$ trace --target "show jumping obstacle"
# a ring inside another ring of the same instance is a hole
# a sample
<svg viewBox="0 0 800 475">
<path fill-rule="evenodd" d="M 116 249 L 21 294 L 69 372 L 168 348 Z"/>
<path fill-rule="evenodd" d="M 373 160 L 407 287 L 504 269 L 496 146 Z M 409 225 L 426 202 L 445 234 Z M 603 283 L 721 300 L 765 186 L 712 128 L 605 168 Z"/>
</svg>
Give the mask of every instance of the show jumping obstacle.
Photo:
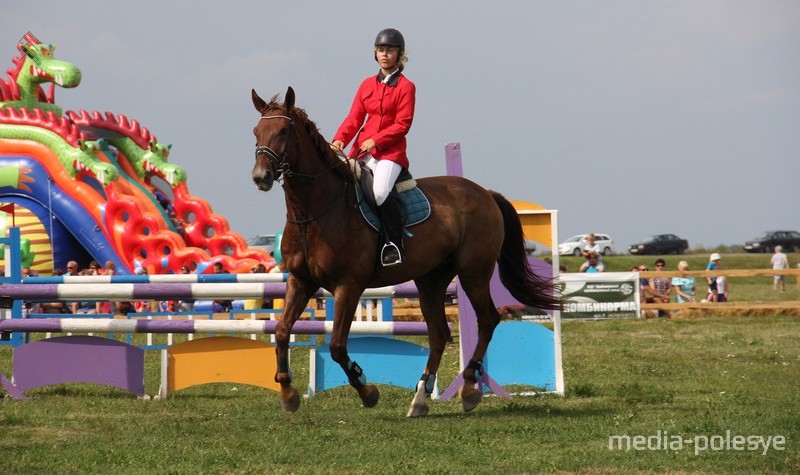
<svg viewBox="0 0 800 475">
<path fill-rule="evenodd" d="M 281 297 L 285 295 L 285 284 L 281 282 L 238 282 L 242 280 L 286 280 L 282 274 L 226 275 L 209 276 L 176 275 L 172 276 L 58 277 L 29 278 L 19 284 L 0 284 L 0 296 L 7 301 L 131 300 L 166 299 L 228 299 Z M 0 383 L 14 398 L 25 398 L 24 392 L 42 386 L 67 382 L 92 382 L 116 387 L 144 397 L 144 351 L 113 339 L 72 335 L 37 341 L 15 348 L 13 382 L 0 375 Z M 275 369 L 274 347 L 265 342 L 226 337 L 214 337 L 184 342 L 162 351 L 162 380 L 159 397 L 190 386 L 215 382 L 232 382 L 255 385 L 273 390 L 280 389 L 265 369 Z M 0 318 L 0 332 L 99 333 L 196 334 L 273 334 L 278 323 L 273 320 L 216 320 L 194 319 L 164 320 L 96 318 Z M 375 370 L 379 382 L 413 388 L 414 369 L 393 371 L 399 359 L 423 360 L 427 358 L 427 347 L 385 338 L 361 338 L 358 343 L 362 353 L 367 353 L 364 364 Z M 353 322 L 353 335 L 426 335 L 427 329 L 423 322 Z M 346 379 L 334 377 L 331 357 L 323 351 L 312 354 L 309 394 L 348 383 Z M 414 297 L 417 291 L 413 283 L 368 290 L 364 298 Z M 332 333 L 333 321 L 302 321 L 294 329 L 295 334 L 315 335 Z"/>
<path fill-rule="evenodd" d="M 23 318 L 22 305 L 23 301 L 220 299 L 284 297 L 286 276 L 282 274 L 220 274 L 216 275 L 151 275 L 29 277 L 22 283 L 0 284 L 0 299 L 13 308 L 13 318 L 0 318 L 0 334 L 15 335 L 13 371 L 11 381 L 0 373 L 0 385 L 14 398 L 25 398 L 25 392 L 42 386 L 70 382 L 90 382 L 116 387 L 144 397 L 144 350 L 123 342 L 94 336 L 68 335 L 22 344 L 22 335 L 31 332 L 63 333 L 156 334 L 212 334 L 273 334 L 277 323 L 273 320 L 256 320 L 257 311 L 237 311 L 237 315 L 250 314 L 251 320 L 213 320 L 211 312 L 194 312 L 190 315 L 171 314 L 160 320 L 149 320 L 148 316 L 130 315 L 129 319 L 93 318 Z M 220 336 L 188 341 L 162 350 L 162 381 L 158 396 L 165 397 L 170 393 L 187 387 L 214 382 L 242 383 L 278 390 L 270 371 L 275 369 L 274 347 L 263 341 Z M 427 348 L 385 337 L 359 337 L 358 345 L 367 356 L 364 363 L 375 371 L 375 382 L 413 387 L 416 366 L 427 359 Z M 309 394 L 348 383 L 325 351 L 316 351 L 312 355 Z M 353 322 L 353 333 L 360 335 L 425 335 L 427 330 L 423 322 Z M 10 276 L 0 278 L 4 282 L 21 282 L 21 274 L 13 262 L 18 262 L 19 230 L 12 227 L 9 238 L 0 240 L 9 244 Z M 408 284 L 372 289 L 364 295 L 369 299 L 416 296 L 416 286 Z M 330 334 L 333 321 L 300 320 L 294 333 L 307 335 Z M 448 290 L 455 293 L 454 284 Z"/>
</svg>

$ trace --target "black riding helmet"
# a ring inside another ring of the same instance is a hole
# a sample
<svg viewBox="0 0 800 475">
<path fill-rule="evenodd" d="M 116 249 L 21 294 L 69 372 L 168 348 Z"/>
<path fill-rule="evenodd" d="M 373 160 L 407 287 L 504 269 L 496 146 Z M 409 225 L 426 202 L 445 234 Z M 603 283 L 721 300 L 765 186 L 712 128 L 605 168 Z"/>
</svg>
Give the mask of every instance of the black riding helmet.
<svg viewBox="0 0 800 475">
<path fill-rule="evenodd" d="M 401 52 L 405 49 L 405 43 L 403 35 L 397 30 L 390 27 L 379 32 L 374 42 L 374 46 L 392 46 L 399 47 Z"/>
</svg>

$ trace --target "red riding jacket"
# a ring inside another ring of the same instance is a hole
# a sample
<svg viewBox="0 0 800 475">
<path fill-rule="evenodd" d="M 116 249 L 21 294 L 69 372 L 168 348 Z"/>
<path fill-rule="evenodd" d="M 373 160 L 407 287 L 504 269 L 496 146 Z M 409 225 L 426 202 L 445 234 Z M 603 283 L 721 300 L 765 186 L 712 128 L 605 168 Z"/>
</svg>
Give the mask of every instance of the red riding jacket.
<svg viewBox="0 0 800 475">
<path fill-rule="evenodd" d="M 383 83 L 383 73 L 366 78 L 359 87 L 348 115 L 337 130 L 333 140 L 340 140 L 346 145 L 355 137 L 355 141 L 349 154 L 351 158 L 357 156 L 361 143 L 370 138 L 377 144 L 371 154 L 376 158 L 391 160 L 408 169 L 409 163 L 406 151 L 406 136 L 412 124 L 415 106 L 415 85 L 398 71 L 390 79 L 388 83 Z"/>
</svg>

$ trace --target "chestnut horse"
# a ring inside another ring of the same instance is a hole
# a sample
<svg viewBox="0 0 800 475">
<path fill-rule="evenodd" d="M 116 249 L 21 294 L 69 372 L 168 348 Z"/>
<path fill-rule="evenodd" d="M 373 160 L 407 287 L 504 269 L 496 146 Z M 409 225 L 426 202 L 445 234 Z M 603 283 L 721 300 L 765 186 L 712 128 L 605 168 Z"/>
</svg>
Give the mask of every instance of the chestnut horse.
<svg viewBox="0 0 800 475">
<path fill-rule="evenodd" d="M 470 411 L 482 401 L 482 392 L 476 385 L 487 348 L 500 317 L 490 295 L 490 279 L 498 262 L 501 281 L 515 298 L 524 304 L 544 310 L 559 308 L 561 303 L 551 280 L 535 275 L 527 263 L 520 220 L 513 206 L 501 195 L 460 177 L 448 176 L 418 179 L 416 184 L 428 197 L 432 210 L 429 219 L 410 228 L 414 236 L 404 238 L 405 252 L 402 264 L 383 268 L 378 261 L 378 235 L 361 217 L 353 184 L 356 179 L 346 160 L 334 152 L 304 111 L 295 106 L 295 93 L 289 86 L 282 105 L 275 96 L 267 103 L 253 89 L 251 98 L 260 117 L 254 129 L 256 139 L 255 162 L 251 177 L 259 190 L 269 191 L 277 180 L 284 188 L 287 216 L 281 247 L 281 252 L 289 273 L 283 314 L 276 328 L 277 381 L 281 387 L 280 397 L 283 411 L 294 412 L 300 405 L 299 394 L 292 385 L 288 357 L 288 346 L 291 329 L 312 296 L 322 287 L 334 296 L 334 320 L 330 343 L 331 356 L 341 366 L 366 408 L 378 403 L 379 393 L 375 385 L 368 384 L 361 368 L 348 357 L 347 344 L 352 320 L 361 295 L 366 288 L 386 286 L 413 280 L 418 288 L 420 307 L 427 325 L 430 350 L 429 357 L 407 416 L 422 416 L 428 413 L 427 403 L 446 343 L 452 341 L 445 313 L 446 288 L 457 276 L 477 315 L 478 341 L 473 355 L 463 374 L 465 382 L 461 393 L 464 411 Z"/>
</svg>

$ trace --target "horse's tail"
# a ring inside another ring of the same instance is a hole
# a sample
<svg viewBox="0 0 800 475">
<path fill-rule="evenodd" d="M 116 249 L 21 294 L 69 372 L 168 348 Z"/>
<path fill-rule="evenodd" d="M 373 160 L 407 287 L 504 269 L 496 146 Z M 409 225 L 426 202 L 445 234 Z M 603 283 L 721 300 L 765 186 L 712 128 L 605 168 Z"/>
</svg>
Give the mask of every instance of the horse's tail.
<svg viewBox="0 0 800 475">
<path fill-rule="evenodd" d="M 492 195 L 502 213 L 504 221 L 505 236 L 498 259 L 500 280 L 509 291 L 513 297 L 523 304 L 543 310 L 552 310 L 561 309 L 562 299 L 557 289 L 557 285 L 552 278 L 546 278 L 535 274 L 528 262 L 525 250 L 524 239 L 521 222 L 518 213 L 511 203 L 499 193 L 492 191 Z"/>
</svg>

